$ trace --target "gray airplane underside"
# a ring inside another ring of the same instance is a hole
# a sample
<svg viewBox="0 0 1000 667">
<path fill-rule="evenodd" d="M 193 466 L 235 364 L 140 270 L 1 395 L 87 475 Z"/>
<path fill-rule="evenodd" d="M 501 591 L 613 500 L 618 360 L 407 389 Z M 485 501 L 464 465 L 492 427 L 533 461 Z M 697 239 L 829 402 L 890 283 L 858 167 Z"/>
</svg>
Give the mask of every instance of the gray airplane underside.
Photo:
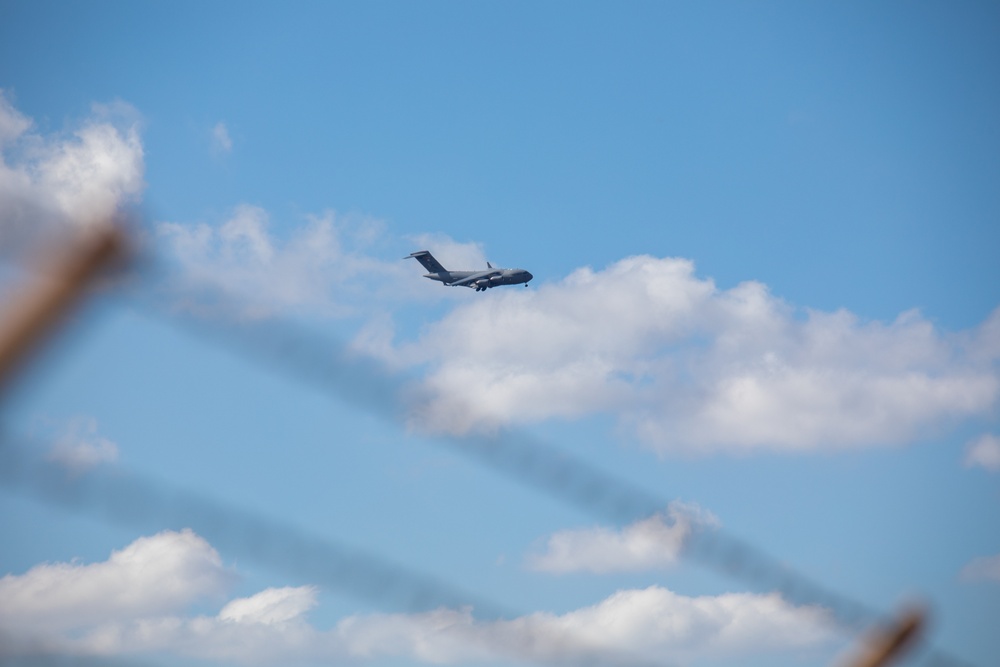
<svg viewBox="0 0 1000 667">
<path fill-rule="evenodd" d="M 448 286 L 465 286 L 481 291 L 501 285 L 527 284 L 533 277 L 531 273 L 522 269 L 506 269 L 494 267 L 488 262 L 488 269 L 479 271 L 450 271 L 444 268 L 433 256 L 429 251 L 423 250 L 412 253 L 405 258 L 416 258 L 428 272 L 424 277 L 438 281 Z"/>
</svg>

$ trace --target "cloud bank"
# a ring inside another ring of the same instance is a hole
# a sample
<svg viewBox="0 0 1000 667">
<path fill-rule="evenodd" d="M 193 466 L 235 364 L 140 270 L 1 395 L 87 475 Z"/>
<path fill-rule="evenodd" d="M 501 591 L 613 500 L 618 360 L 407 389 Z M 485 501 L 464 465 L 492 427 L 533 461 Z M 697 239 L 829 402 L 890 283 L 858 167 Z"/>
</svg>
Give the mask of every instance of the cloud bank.
<svg viewBox="0 0 1000 667">
<path fill-rule="evenodd" d="M 527 560 L 528 567 L 535 570 L 553 573 L 585 572 L 602 573 L 658 569 L 674 565 L 678 560 L 685 543 L 695 525 L 718 525 L 718 518 L 694 504 L 671 502 L 666 512 L 636 522 L 620 530 L 598 527 L 579 530 L 563 530 L 552 535 L 547 539 L 544 551 L 529 556 Z"/>
<path fill-rule="evenodd" d="M 212 152 L 218 155 L 228 154 L 232 151 L 233 143 L 229 133 L 228 127 L 225 123 L 220 121 L 212 128 L 211 137 Z"/>
<path fill-rule="evenodd" d="M 111 440 L 99 434 L 97 420 L 88 416 L 72 419 L 61 436 L 57 438 L 48 456 L 49 460 L 62 464 L 74 472 L 80 472 L 104 463 L 113 463 L 118 460 L 119 452 L 118 446 Z"/>
<path fill-rule="evenodd" d="M 300 313 L 367 318 L 351 345 L 397 369 L 418 369 L 425 379 L 409 414 L 412 427 L 435 433 L 464 434 L 555 419 L 578 420 L 594 414 L 614 415 L 623 432 L 662 454 L 758 451 L 809 451 L 907 442 L 964 420 L 991 415 L 1000 399 L 1000 308 L 972 331 L 944 332 L 917 311 L 904 312 L 892 322 L 864 321 L 845 309 L 829 312 L 798 308 L 771 294 L 765 285 L 750 280 L 727 290 L 696 274 L 693 262 L 682 258 L 627 257 L 601 270 L 581 268 L 559 281 L 528 290 L 495 290 L 480 296 L 430 285 L 410 263 L 379 257 L 372 245 L 385 240 L 384 226 L 372 220 L 341 218 L 331 212 L 312 217 L 283 241 L 268 230 L 268 213 L 245 204 L 220 226 L 163 223 L 157 227 L 160 246 L 176 261 L 175 288 L 191 309 L 218 313 L 220 303 L 239 303 L 237 316 L 255 318 Z M 394 312 L 444 297 L 454 298 L 455 307 L 438 320 L 426 321 L 417 338 L 396 332 Z M 427 235 L 411 239 L 415 246 L 431 248 L 449 266 L 484 264 L 482 247 Z"/>
<path fill-rule="evenodd" d="M 144 188 L 144 157 L 136 111 L 126 104 L 95 105 L 90 117 L 68 136 L 45 136 L 33 131 L 34 122 L 15 109 L 4 92 L 0 89 L 0 247 L 5 253 L 22 252 L 40 239 L 52 234 L 103 221 L 114 215 L 122 205 L 136 201 Z"/>
<path fill-rule="evenodd" d="M 1000 554 L 976 558 L 967 564 L 961 571 L 960 578 L 967 581 L 985 581 L 1000 582 Z"/>
<path fill-rule="evenodd" d="M 479 297 L 425 282 L 416 266 L 376 250 L 387 238 L 383 224 L 370 218 L 322 213 L 281 238 L 269 229 L 269 213 L 258 207 L 240 204 L 221 225 L 164 223 L 155 226 L 155 243 L 171 263 L 166 287 L 183 307 L 205 314 L 257 318 L 291 314 L 365 319 L 352 345 L 398 368 L 423 371 L 422 394 L 412 407 L 411 424 L 423 430 L 458 434 L 558 419 L 577 420 L 596 414 L 613 415 L 623 432 L 662 454 L 769 450 L 802 451 L 906 442 L 954 423 L 995 413 L 1000 393 L 1000 308 L 969 332 L 944 332 L 915 310 L 889 322 L 865 322 L 846 310 L 827 312 L 798 308 L 771 294 L 765 285 L 750 280 L 726 290 L 696 275 L 693 262 L 681 258 L 627 257 L 599 270 L 580 268 L 563 279 L 526 290 L 495 290 Z M 144 163 L 136 111 L 122 103 L 94 107 L 91 117 L 68 135 L 43 136 L 0 90 L 0 249 L 15 254 L 45 235 L 101 220 L 142 194 Z M 437 235 L 410 237 L 406 246 L 432 249 L 445 264 L 468 269 L 486 264 L 482 247 Z M 440 319 L 427 322 L 418 336 L 397 335 L 393 311 L 446 297 L 458 305 Z M 966 465 L 996 466 L 996 445 L 985 439 L 967 453 Z"/>
<path fill-rule="evenodd" d="M 1000 471 L 1000 438 L 992 434 L 985 434 L 967 444 L 964 460 L 965 467 L 981 467 L 992 472 Z"/>
<path fill-rule="evenodd" d="M 156 244 L 172 265 L 168 287 L 181 307 L 204 314 L 225 311 L 228 315 L 250 319 L 299 314 L 340 318 L 383 311 L 398 303 L 442 298 L 449 290 L 437 291 L 431 283 L 421 278 L 422 270 L 412 261 L 377 256 L 373 247 L 385 241 L 384 223 L 371 217 L 338 214 L 332 211 L 306 216 L 306 222 L 283 239 L 271 231 L 269 213 L 260 207 L 242 204 L 222 224 L 186 224 L 167 222 L 156 224 Z M 443 257 L 450 261 L 479 261 L 486 265 L 476 244 L 461 244 L 438 237 L 417 237 L 416 244 L 438 240 L 445 249 Z"/>
<path fill-rule="evenodd" d="M 86 565 L 63 563 L 39 565 L 22 575 L 6 575 L 0 582 L 0 633 L 7 637 L 23 637 L 46 627 L 44 642 L 17 641 L 0 649 L 0 657 L 27 653 L 42 646 L 77 655 L 122 656 L 158 653 L 252 665 L 310 661 L 404 659 L 440 664 L 487 663 L 515 659 L 561 663 L 621 652 L 650 659 L 696 663 L 725 657 L 779 654 L 789 651 L 830 650 L 831 620 L 823 609 L 791 606 L 776 594 L 729 593 L 717 596 L 687 597 L 658 586 L 619 591 L 596 604 L 562 614 L 539 612 L 504 620 L 478 620 L 471 609 L 439 609 L 422 613 L 351 615 L 325 631 L 308 622 L 307 614 L 317 606 L 317 590 L 311 586 L 270 588 L 248 597 L 229 600 L 217 614 L 190 616 L 183 613 L 195 600 L 219 597 L 232 581 L 232 574 L 221 566 L 219 556 L 204 539 L 187 530 L 141 538 L 103 562 Z"/>
<path fill-rule="evenodd" d="M 107 561 L 86 565 L 75 563 L 41 564 L 22 575 L 7 575 L 0 579 L 0 626 L 7 630 L 48 628 L 58 630 L 79 629 L 125 618 L 148 616 L 181 609 L 196 599 L 221 595 L 231 577 L 223 568 L 218 554 L 206 541 L 189 530 L 178 532 L 166 531 L 150 537 L 140 538 L 122 550 L 113 552 Z"/>
<path fill-rule="evenodd" d="M 941 331 L 916 311 L 906 312 L 890 323 L 864 322 L 848 311 L 797 310 L 754 281 L 724 291 L 695 274 L 693 263 L 685 259 L 638 256 L 623 259 L 600 271 L 579 269 L 563 280 L 531 290 L 506 291 L 463 304 L 427 328 L 419 340 L 399 346 L 398 355 L 426 368 L 427 399 L 417 407 L 416 425 L 434 431 L 459 433 L 556 418 L 577 419 L 592 413 L 611 413 L 635 436 L 659 452 L 747 451 L 761 449 L 799 451 L 907 441 L 943 424 L 992 412 L 1000 395 L 1000 308 L 975 330 L 954 334 Z"/>
<path fill-rule="evenodd" d="M 827 618 L 820 609 L 792 607 L 778 596 L 728 593 L 719 596 L 685 597 L 656 585 L 644 589 L 622 590 L 594 605 L 563 614 L 536 613 L 507 621 L 477 622 L 468 611 L 441 610 L 418 615 L 376 615 L 348 619 L 337 626 L 338 634 L 350 636 L 351 653 L 371 657 L 406 654 L 426 662 L 449 664 L 497 659 L 487 648 L 503 646 L 516 658 L 559 663 L 585 659 L 590 652 L 610 654 L 621 652 L 656 661 L 688 663 L 737 656 L 749 660 L 754 654 L 812 648 L 826 644 L 832 639 Z"/>
</svg>

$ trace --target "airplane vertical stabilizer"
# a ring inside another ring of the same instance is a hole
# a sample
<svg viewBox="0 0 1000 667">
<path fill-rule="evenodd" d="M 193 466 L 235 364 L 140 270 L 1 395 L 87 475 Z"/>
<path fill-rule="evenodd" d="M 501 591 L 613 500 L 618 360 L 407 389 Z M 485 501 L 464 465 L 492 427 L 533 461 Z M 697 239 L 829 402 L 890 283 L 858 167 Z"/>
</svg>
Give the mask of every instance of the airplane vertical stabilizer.
<svg viewBox="0 0 1000 667">
<path fill-rule="evenodd" d="M 411 257 L 417 259 L 425 268 L 429 273 L 447 273 L 447 271 L 433 256 L 428 250 L 416 251 L 403 259 Z"/>
</svg>

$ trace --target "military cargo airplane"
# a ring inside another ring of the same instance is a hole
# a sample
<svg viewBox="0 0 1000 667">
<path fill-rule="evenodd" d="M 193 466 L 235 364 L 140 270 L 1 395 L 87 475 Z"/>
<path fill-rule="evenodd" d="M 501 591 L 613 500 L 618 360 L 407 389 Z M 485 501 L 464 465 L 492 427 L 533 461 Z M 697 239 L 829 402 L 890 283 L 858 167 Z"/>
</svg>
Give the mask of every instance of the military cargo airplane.
<svg viewBox="0 0 1000 667">
<path fill-rule="evenodd" d="M 526 284 L 534 277 L 531 273 L 522 269 L 506 269 L 494 267 L 487 261 L 488 270 L 475 271 L 450 271 L 445 269 L 433 256 L 430 252 L 423 250 L 412 253 L 403 259 L 414 258 L 418 260 L 428 272 L 424 277 L 438 281 L 448 286 L 463 286 L 475 288 L 477 292 L 501 285 Z"/>
</svg>

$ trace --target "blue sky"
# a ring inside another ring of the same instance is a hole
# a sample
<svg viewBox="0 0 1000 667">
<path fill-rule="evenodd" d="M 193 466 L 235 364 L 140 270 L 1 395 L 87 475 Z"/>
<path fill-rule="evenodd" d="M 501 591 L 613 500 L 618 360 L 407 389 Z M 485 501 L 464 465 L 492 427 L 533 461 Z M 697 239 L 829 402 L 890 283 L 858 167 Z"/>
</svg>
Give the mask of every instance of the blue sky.
<svg viewBox="0 0 1000 667">
<path fill-rule="evenodd" d="M 990 665 L 1000 651 L 993 620 L 1000 615 L 1000 261 L 1000 11 L 992 3 L 244 3 L 0 3 L 0 224 L 4 294 L 31 276 L 10 263 L 50 238 L 64 239 L 119 207 L 138 207 L 146 272 L 93 302 L 4 404 L 6 429 L 23 440 L 20 451 L 89 491 L 67 508 L 39 478 L 6 474 L 0 500 L 0 631 L 35 637 L 54 651 L 157 664 L 452 664 L 573 661 L 579 638 L 671 665 L 829 664 L 858 638 L 830 622 L 838 611 L 792 599 L 760 578 L 732 577 L 680 552 L 702 531 L 738 537 L 843 596 L 885 612 L 922 599 L 934 614 L 927 644 L 975 665 Z M 404 584 L 425 573 L 469 593 L 472 611 L 446 600 L 411 607 L 402 593 L 365 593 L 290 556 L 270 561 L 213 512 L 249 512 L 260 535 L 276 526 L 398 564 Z M 505 439 L 544 449 L 554 446 L 663 501 L 653 517 L 594 512 L 455 450 Z M 406 254 L 428 248 L 448 267 L 523 266 L 533 282 L 484 292 L 440 287 Z M 133 514 L 100 509 L 130 479 L 143 479 Z M 299 353 L 271 353 L 272 334 L 299 342 Z M 345 353 L 352 361 L 316 383 L 314 372 Z M 155 509 L 178 494 L 189 501 L 181 514 Z"/>
</svg>

